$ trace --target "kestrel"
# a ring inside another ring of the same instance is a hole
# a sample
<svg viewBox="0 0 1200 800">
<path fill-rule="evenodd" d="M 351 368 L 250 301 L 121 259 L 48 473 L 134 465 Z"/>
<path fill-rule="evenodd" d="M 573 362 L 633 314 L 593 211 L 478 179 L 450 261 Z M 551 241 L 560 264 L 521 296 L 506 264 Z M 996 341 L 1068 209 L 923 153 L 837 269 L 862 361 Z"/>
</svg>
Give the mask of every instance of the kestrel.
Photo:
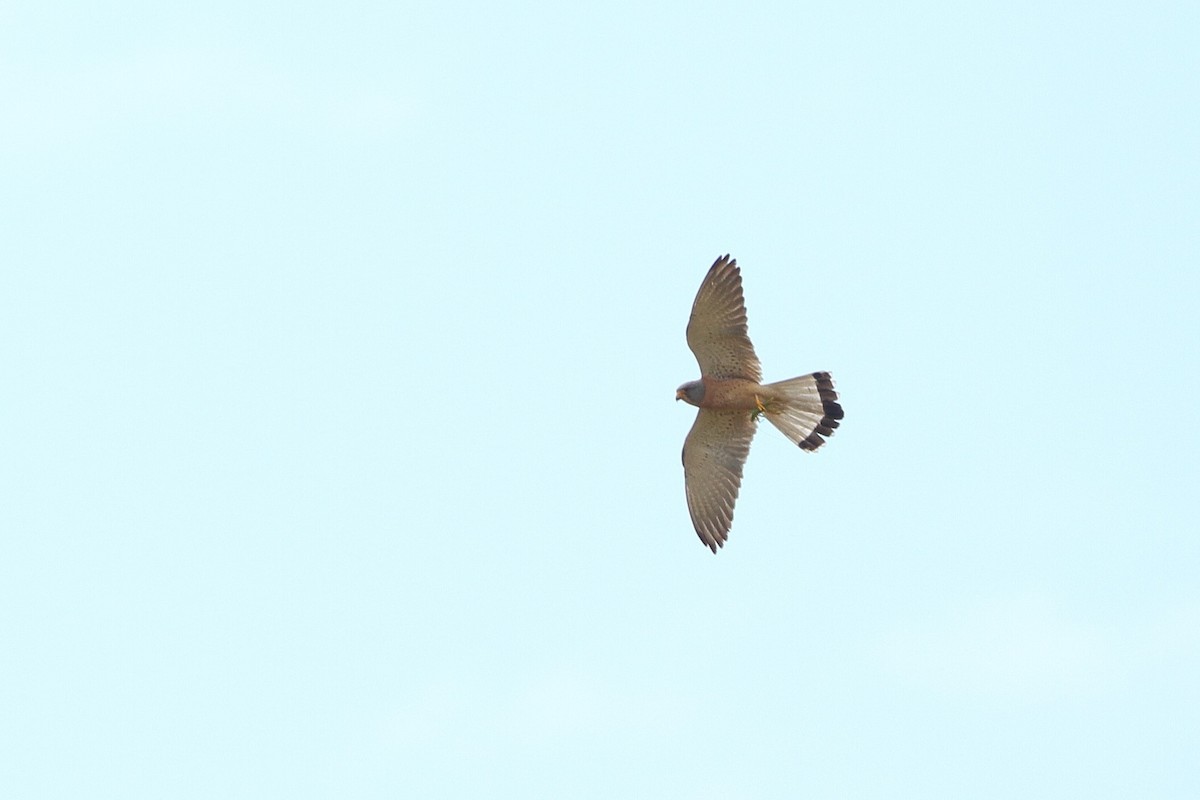
<svg viewBox="0 0 1200 800">
<path fill-rule="evenodd" d="M 759 416 L 763 416 L 805 452 L 818 449 L 839 425 L 843 412 L 829 372 L 818 372 L 770 384 L 762 384 L 761 366 L 749 337 L 740 273 L 737 263 L 726 255 L 715 260 L 696 295 L 687 329 L 687 341 L 700 366 L 701 379 L 681 385 L 675 396 L 700 409 L 685 441 L 682 455 L 688 506 L 696 532 L 714 554 L 727 540 L 745 463 Z"/>
</svg>

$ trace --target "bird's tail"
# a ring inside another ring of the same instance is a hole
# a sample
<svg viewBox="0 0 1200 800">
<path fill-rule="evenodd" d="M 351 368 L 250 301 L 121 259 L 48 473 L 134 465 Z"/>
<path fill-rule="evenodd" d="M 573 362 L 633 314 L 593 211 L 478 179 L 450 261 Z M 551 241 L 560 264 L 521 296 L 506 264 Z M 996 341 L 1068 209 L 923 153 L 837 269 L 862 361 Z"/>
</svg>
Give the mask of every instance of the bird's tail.
<svg viewBox="0 0 1200 800">
<path fill-rule="evenodd" d="M 829 372 L 817 372 L 811 374 L 765 385 L 765 389 L 770 390 L 763 399 L 763 415 L 788 438 L 804 450 L 812 452 L 825 443 L 825 438 L 831 435 L 844 415 Z"/>
</svg>

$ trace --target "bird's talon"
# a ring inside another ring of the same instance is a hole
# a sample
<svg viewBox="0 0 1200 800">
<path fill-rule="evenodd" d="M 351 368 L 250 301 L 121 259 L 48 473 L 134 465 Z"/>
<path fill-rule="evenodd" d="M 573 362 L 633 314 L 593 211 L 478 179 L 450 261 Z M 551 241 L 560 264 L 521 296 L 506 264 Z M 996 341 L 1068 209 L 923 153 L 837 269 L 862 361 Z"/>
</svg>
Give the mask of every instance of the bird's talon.
<svg viewBox="0 0 1200 800">
<path fill-rule="evenodd" d="M 760 416 L 766 412 L 766 408 L 759 396 L 755 394 L 755 400 L 756 410 L 752 411 L 752 421 L 756 421 Z"/>
</svg>

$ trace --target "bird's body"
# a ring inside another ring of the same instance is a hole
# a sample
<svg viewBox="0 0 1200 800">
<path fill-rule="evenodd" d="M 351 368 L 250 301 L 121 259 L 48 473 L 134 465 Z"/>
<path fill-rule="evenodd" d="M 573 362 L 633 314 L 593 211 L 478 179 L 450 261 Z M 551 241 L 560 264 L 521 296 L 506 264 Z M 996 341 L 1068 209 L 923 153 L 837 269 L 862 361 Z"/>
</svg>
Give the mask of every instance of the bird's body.
<svg viewBox="0 0 1200 800">
<path fill-rule="evenodd" d="M 742 378 L 723 379 L 713 378 L 701 378 L 704 390 L 700 402 L 691 404 L 701 408 L 724 410 L 744 410 L 749 411 L 757 409 L 754 398 L 765 394 L 765 388 L 756 381 Z M 680 398 L 687 402 L 691 402 L 687 396 Z"/>
<path fill-rule="evenodd" d="M 820 372 L 763 385 L 760 365 L 748 336 L 740 274 L 735 261 L 725 256 L 714 261 L 695 299 L 686 336 L 701 368 L 701 379 L 680 385 L 675 396 L 700 409 L 684 444 L 683 459 L 688 505 L 697 534 L 715 553 L 727 539 L 745 462 L 758 418 L 762 415 L 804 451 L 819 449 L 844 415 L 829 373 Z"/>
</svg>

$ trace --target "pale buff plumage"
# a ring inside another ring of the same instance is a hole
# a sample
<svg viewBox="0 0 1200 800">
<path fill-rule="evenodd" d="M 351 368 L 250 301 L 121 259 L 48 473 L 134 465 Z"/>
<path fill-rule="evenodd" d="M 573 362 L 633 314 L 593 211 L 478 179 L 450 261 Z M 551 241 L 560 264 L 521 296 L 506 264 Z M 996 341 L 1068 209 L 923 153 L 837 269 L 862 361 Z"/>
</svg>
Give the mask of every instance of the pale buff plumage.
<svg viewBox="0 0 1200 800">
<path fill-rule="evenodd" d="M 683 384 L 675 396 L 701 409 L 684 443 L 683 460 L 688 507 L 698 536 L 714 553 L 727 541 L 745 462 L 759 416 L 763 416 L 801 448 L 811 452 L 822 446 L 844 416 L 829 372 L 818 372 L 770 384 L 762 384 L 761 367 L 749 337 L 740 273 L 735 261 L 727 255 L 715 260 L 697 293 L 687 330 L 687 341 L 700 366 L 701 380 Z"/>
</svg>

